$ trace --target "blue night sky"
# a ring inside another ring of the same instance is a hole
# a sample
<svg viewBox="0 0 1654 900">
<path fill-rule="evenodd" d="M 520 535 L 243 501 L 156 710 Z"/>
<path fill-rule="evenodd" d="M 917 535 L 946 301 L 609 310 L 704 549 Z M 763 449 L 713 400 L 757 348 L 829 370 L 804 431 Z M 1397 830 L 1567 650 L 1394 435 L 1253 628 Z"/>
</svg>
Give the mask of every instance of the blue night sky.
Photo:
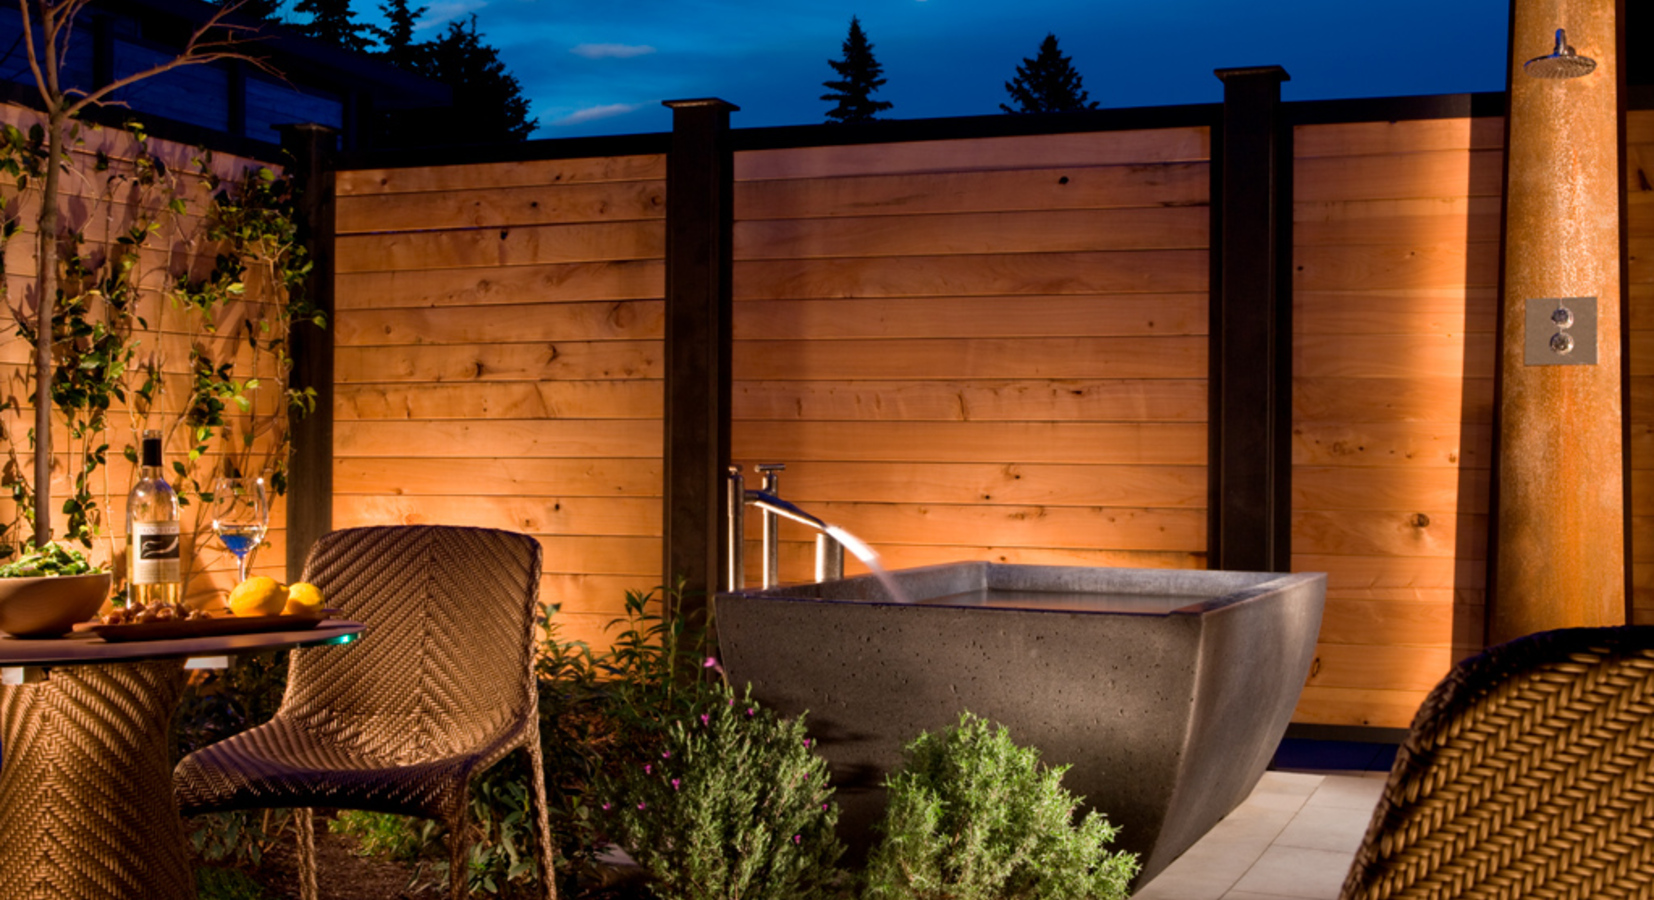
<svg viewBox="0 0 1654 900">
<path fill-rule="evenodd" d="M 829 105 L 819 100 L 853 15 L 858 16 L 889 81 L 874 97 L 895 103 L 884 119 L 995 114 L 1016 67 L 1050 31 L 1077 68 L 1091 97 L 1105 108 L 1215 102 L 1222 96 L 1213 68 L 1280 64 L 1292 75 L 1282 94 L 1286 101 L 1503 90 L 1509 0 L 1390 0 L 1380 3 L 1337 0 L 1271 0 L 1249 3 L 1191 0 L 1132 3 L 1074 0 L 446 0 L 428 0 L 419 38 L 426 39 L 451 18 L 475 14 L 478 28 L 522 84 L 543 138 L 664 131 L 671 125 L 663 100 L 718 96 L 742 108 L 731 119 L 735 128 L 820 123 Z M 360 20 L 378 21 L 378 0 L 353 0 Z"/>
</svg>

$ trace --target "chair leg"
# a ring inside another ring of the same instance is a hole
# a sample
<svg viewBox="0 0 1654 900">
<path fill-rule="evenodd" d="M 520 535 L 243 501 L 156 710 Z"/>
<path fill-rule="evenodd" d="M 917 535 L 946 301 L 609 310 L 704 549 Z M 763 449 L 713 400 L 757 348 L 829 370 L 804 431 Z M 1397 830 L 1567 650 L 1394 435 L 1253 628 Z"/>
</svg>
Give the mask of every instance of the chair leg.
<svg viewBox="0 0 1654 900">
<path fill-rule="evenodd" d="M 470 847 L 468 810 L 462 805 L 458 813 L 450 818 L 448 832 L 448 843 L 450 858 L 449 875 L 451 900 L 464 900 L 468 895 L 468 871 L 467 858 Z"/>
<path fill-rule="evenodd" d="M 300 884 L 300 900 L 317 900 L 318 896 L 317 868 L 313 816 L 313 810 L 308 808 L 293 810 L 297 834 L 298 851 L 297 856 Z"/>
<path fill-rule="evenodd" d="M 550 831 L 542 753 L 539 738 L 532 735 L 524 748 L 528 755 L 531 779 L 530 800 L 542 886 L 542 900 L 556 900 L 555 872 L 553 868 L 554 856 Z"/>
</svg>

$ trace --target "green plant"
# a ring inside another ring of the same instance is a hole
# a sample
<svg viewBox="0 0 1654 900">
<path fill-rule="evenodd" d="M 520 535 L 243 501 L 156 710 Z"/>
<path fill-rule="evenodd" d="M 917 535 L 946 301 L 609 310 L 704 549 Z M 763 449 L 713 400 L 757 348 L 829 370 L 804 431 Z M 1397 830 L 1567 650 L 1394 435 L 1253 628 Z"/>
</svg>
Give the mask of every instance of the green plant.
<svg viewBox="0 0 1654 900">
<path fill-rule="evenodd" d="M 248 875 L 238 870 L 213 867 L 199 867 L 194 871 L 198 900 L 265 900 L 270 896 L 258 882 Z"/>
<path fill-rule="evenodd" d="M 703 701 L 668 725 L 657 753 L 630 762 L 619 776 L 601 778 L 596 788 L 608 828 L 650 876 L 649 889 L 662 900 L 750 900 L 830 896 L 841 877 L 835 863 L 844 850 L 833 832 L 839 814 L 832 802 L 825 761 L 813 752 L 801 718 L 789 721 L 724 687 L 703 694 Z"/>
<path fill-rule="evenodd" d="M 1067 766 L 1040 767 L 1037 749 L 1016 747 L 1007 731 L 967 712 L 956 725 L 934 735 L 925 732 L 905 748 L 902 767 L 886 779 L 889 797 L 881 838 L 869 855 L 864 900 L 1073 900 L 1125 898 L 1138 865 L 1135 855 L 1105 849 L 1117 832 L 1097 811 L 1088 812 L 1077 828 L 1070 823 L 1079 800 L 1059 785 Z"/>
</svg>

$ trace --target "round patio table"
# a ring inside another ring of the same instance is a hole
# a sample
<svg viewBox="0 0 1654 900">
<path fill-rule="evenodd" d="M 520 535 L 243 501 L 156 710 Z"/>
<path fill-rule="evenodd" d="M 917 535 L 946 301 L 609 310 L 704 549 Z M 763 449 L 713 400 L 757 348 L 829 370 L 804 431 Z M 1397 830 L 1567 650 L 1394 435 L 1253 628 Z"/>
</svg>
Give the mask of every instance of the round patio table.
<svg viewBox="0 0 1654 900">
<path fill-rule="evenodd" d="M 364 628 L 361 623 L 329 619 L 310 629 L 110 643 L 88 632 L 47 640 L 0 637 L 0 663 L 5 682 L 0 693 L 0 897 L 19 900 L 125 900 L 196 897 L 173 787 L 169 746 L 170 724 L 185 683 L 185 660 L 316 645 L 349 643 Z"/>
</svg>

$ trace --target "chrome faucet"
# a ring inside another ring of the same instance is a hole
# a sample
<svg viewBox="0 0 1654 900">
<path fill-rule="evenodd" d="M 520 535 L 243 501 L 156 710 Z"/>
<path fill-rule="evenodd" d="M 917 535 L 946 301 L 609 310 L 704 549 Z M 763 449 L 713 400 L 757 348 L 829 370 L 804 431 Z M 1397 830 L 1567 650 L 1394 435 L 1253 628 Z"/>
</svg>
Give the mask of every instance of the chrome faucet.
<svg viewBox="0 0 1654 900">
<path fill-rule="evenodd" d="M 760 510 L 762 518 L 762 550 L 763 554 L 762 587 L 766 589 L 776 586 L 779 581 L 779 519 L 784 517 L 817 530 L 815 575 L 817 582 L 843 578 L 843 545 L 829 534 L 830 527 L 826 522 L 778 496 L 778 473 L 784 470 L 784 464 L 761 464 L 756 467 L 762 477 L 760 490 L 745 489 L 742 466 L 730 465 L 728 478 L 727 590 L 738 591 L 745 587 L 744 560 L 744 507 L 750 505 Z"/>
</svg>

